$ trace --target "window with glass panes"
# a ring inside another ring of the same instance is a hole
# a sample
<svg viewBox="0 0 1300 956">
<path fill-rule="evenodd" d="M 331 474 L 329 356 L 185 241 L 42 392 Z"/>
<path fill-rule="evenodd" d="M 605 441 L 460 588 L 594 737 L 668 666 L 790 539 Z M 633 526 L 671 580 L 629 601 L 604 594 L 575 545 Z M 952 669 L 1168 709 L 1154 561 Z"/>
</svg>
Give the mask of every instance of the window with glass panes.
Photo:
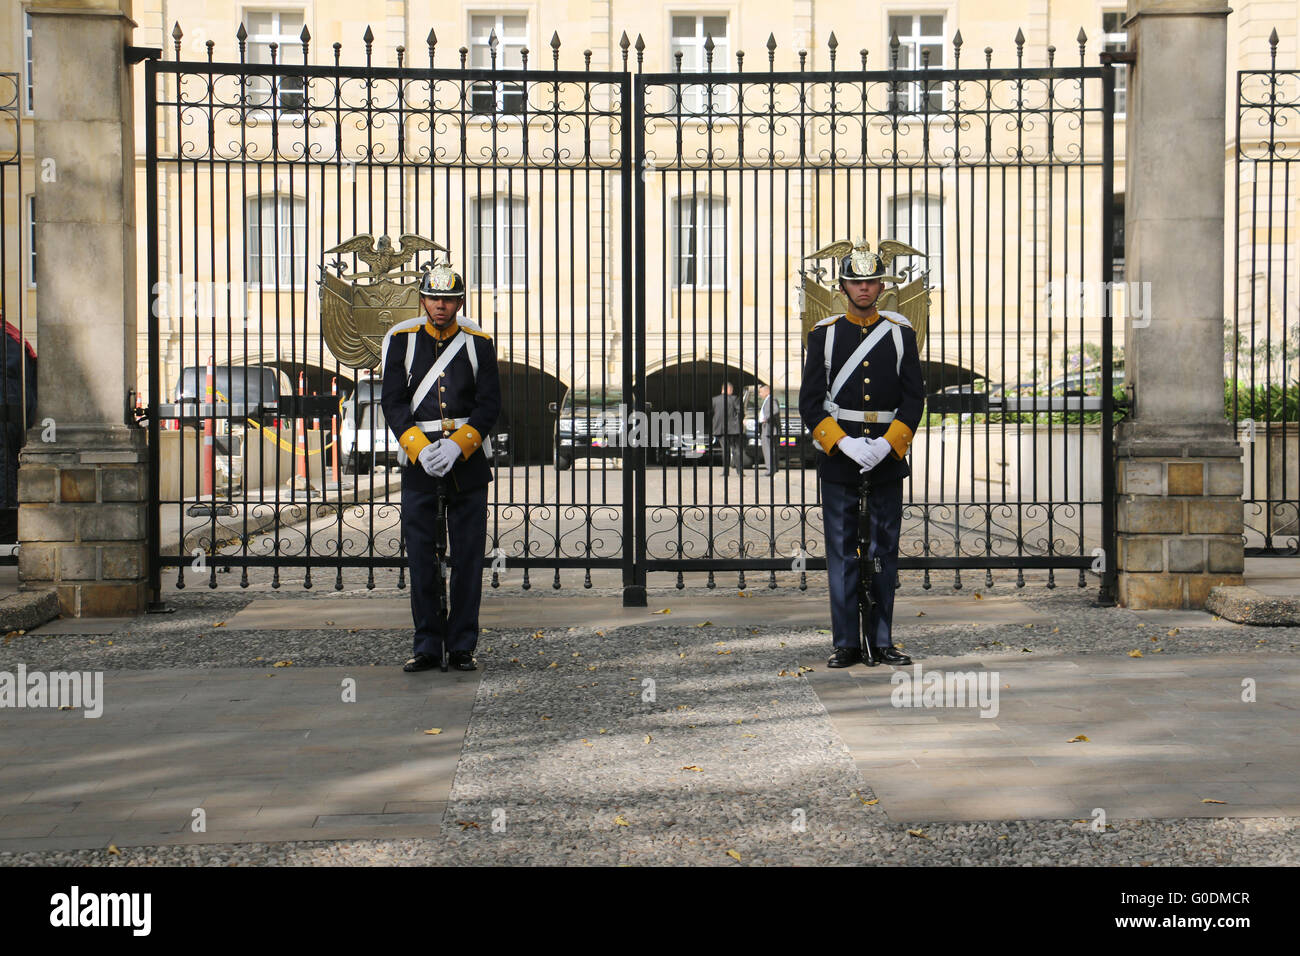
<svg viewBox="0 0 1300 956">
<path fill-rule="evenodd" d="M 896 35 L 899 41 L 897 68 L 901 70 L 915 70 L 924 68 L 941 69 L 943 64 L 945 14 L 891 14 L 888 18 L 888 31 L 890 39 Z M 942 83 L 901 83 L 891 95 L 890 108 L 903 113 L 921 113 L 927 110 L 936 111 L 943 109 Z"/>
<path fill-rule="evenodd" d="M 1103 48 L 1105 52 L 1122 52 L 1127 50 L 1127 32 L 1124 24 L 1126 12 L 1121 10 L 1103 12 L 1102 16 Z M 1127 73 L 1127 64 L 1115 64 L 1115 114 L 1126 114 Z"/>
<path fill-rule="evenodd" d="M 33 91 L 33 39 L 31 13 L 25 13 L 24 41 L 25 77 L 26 83 L 25 100 L 27 112 L 32 112 L 34 108 Z"/>
<path fill-rule="evenodd" d="M 300 36 L 304 25 L 304 11 L 245 10 L 243 21 L 248 31 L 247 61 L 251 64 L 263 65 L 271 63 L 271 44 L 277 44 L 276 64 L 299 64 L 304 63 Z M 249 106 L 277 110 L 288 113 L 300 113 L 304 105 L 304 81 L 302 77 L 254 76 L 249 77 L 247 92 Z"/>
<path fill-rule="evenodd" d="M 470 67 L 476 69 L 492 69 L 491 39 L 494 32 L 497 40 L 496 55 L 496 69 L 519 69 L 523 68 L 522 51 L 527 45 L 527 15 L 523 13 L 478 13 L 470 15 Z M 471 110 L 476 114 L 507 113 L 522 113 L 524 104 L 524 89 L 519 83 L 478 83 L 470 90 Z"/>
<path fill-rule="evenodd" d="M 672 229 L 675 245 L 673 280 L 674 286 L 689 286 L 722 287 L 726 281 L 726 201 L 720 198 L 701 195 L 683 197 L 674 201 Z"/>
<path fill-rule="evenodd" d="M 28 249 L 29 267 L 28 282 L 31 287 L 36 287 L 36 268 L 37 264 L 36 253 L 35 207 L 36 199 L 32 194 L 28 199 Z"/>
<path fill-rule="evenodd" d="M 247 281 L 251 284 L 288 287 L 303 287 L 306 280 L 307 224 L 306 201 L 300 198 L 282 197 L 250 197 L 247 203 L 246 247 L 247 255 Z"/>
<path fill-rule="evenodd" d="M 671 16 L 670 69 L 677 70 L 676 53 L 681 52 L 681 73 L 706 72 L 709 64 L 705 47 L 707 39 L 711 37 L 714 45 L 712 67 L 715 72 L 724 72 L 731 69 L 729 54 L 728 15 L 707 15 L 675 14 Z M 731 106 L 730 89 L 724 86 L 691 85 L 682 88 L 682 113 L 726 112 Z"/>
<path fill-rule="evenodd" d="M 477 198 L 472 207 L 469 283 L 477 287 L 498 288 L 523 287 L 527 280 L 527 207 L 523 198 L 499 196 Z"/>
<path fill-rule="evenodd" d="M 927 257 L 899 257 L 892 262 L 893 272 L 912 266 L 914 276 L 929 270 L 929 287 L 938 288 L 943 282 L 942 204 L 940 198 L 921 195 L 905 195 L 889 200 L 889 237 L 903 242 L 919 250 Z"/>
</svg>

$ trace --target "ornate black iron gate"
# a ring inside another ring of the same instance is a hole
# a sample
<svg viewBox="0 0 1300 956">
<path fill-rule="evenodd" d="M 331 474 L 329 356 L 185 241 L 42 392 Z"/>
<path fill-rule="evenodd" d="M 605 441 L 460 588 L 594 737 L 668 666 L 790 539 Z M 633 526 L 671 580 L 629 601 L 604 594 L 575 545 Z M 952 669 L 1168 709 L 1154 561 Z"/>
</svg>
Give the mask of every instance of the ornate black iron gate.
<svg viewBox="0 0 1300 956">
<path fill-rule="evenodd" d="M 1293 131 L 1300 116 L 1300 71 L 1277 69 L 1277 30 L 1270 36 L 1270 68 L 1237 72 L 1236 174 L 1234 231 L 1237 238 L 1233 287 L 1235 307 L 1225 329 L 1225 392 L 1227 416 L 1237 427 L 1244 453 L 1245 544 L 1247 556 L 1300 556 L 1300 373 L 1300 322 L 1297 318 L 1297 277 L 1300 272 L 1293 196 L 1300 195 L 1300 150 Z"/>
<path fill-rule="evenodd" d="M 814 453 L 797 416 L 805 281 L 833 282 L 805 257 L 832 239 L 898 237 L 927 253 L 909 267 L 932 287 L 924 352 L 930 407 L 914 442 L 902 566 L 962 572 L 1036 568 L 1101 571 L 1108 586 L 1113 537 L 1110 439 L 1117 374 L 1111 343 L 1113 83 L 1109 68 L 1077 66 L 1022 67 L 1003 69 L 962 67 L 958 34 L 951 69 L 899 70 L 896 42 L 883 69 L 839 68 L 832 36 L 829 70 L 777 72 L 774 41 L 764 71 L 746 72 L 744 58 L 699 72 L 644 73 L 644 45 L 622 38 L 620 71 L 561 70 L 558 36 L 548 66 L 498 67 L 494 43 L 488 67 L 442 66 L 432 33 L 425 64 L 375 65 L 368 31 L 365 66 L 312 63 L 310 39 L 253 56 L 240 29 L 238 62 L 182 61 L 179 26 L 172 60 L 149 61 L 144 79 L 148 136 L 149 400 L 155 501 L 150 530 L 154 589 L 170 567 L 179 585 L 237 571 L 241 585 L 300 566 L 308 588 L 324 569 L 341 589 L 345 567 L 404 580 L 395 444 L 384 426 L 373 377 L 336 356 L 318 303 L 320 272 L 357 281 L 386 246 L 360 258 L 330 252 L 350 238 L 419 236 L 446 244 L 468 281 L 467 313 L 493 334 L 502 362 L 504 400 L 485 560 L 496 584 L 562 570 L 619 572 L 626 602 L 641 603 L 649 574 L 731 574 L 799 584 L 823 563 Z M 744 406 L 743 478 L 729 473 L 712 430 L 711 399 L 730 386 Z M 785 413 L 765 453 L 758 415 L 764 385 Z M 418 251 L 397 269 L 414 271 L 429 255 Z"/>
</svg>

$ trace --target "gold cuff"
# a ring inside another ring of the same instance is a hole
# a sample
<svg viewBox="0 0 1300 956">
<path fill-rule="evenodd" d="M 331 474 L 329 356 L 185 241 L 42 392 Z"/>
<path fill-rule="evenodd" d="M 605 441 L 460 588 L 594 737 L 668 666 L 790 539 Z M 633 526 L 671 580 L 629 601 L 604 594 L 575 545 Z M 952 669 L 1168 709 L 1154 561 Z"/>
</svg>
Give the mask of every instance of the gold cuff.
<svg viewBox="0 0 1300 956">
<path fill-rule="evenodd" d="M 835 454 L 837 441 L 846 436 L 846 432 L 841 428 L 833 417 L 827 415 L 815 428 L 813 432 L 814 438 L 827 455 Z"/>
<path fill-rule="evenodd" d="M 431 443 L 427 436 L 416 426 L 411 426 L 399 437 L 399 444 L 405 451 L 413 464 L 418 462 L 419 453 Z"/>
<path fill-rule="evenodd" d="M 482 441 L 480 433 L 470 425 L 466 424 L 462 426 L 449 436 L 461 449 L 463 459 L 468 459 L 471 454 L 481 446 Z"/>
<path fill-rule="evenodd" d="M 891 446 L 896 457 L 902 459 L 906 454 L 914 435 L 913 430 L 904 423 L 896 419 L 889 426 L 884 436 Z"/>
</svg>

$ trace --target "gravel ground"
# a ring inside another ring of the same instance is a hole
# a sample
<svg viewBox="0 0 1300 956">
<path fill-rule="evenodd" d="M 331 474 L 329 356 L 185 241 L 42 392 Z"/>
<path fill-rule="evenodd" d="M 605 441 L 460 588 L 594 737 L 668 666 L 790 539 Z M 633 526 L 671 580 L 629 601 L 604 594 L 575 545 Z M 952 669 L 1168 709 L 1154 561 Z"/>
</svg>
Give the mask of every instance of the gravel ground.
<svg viewBox="0 0 1300 956">
<path fill-rule="evenodd" d="M 878 806 L 814 693 L 802 679 L 778 673 L 827 655 L 830 637 L 816 628 L 670 626 L 656 626 L 488 631 L 477 653 L 484 672 L 441 833 L 420 839 L 123 848 L 119 857 L 102 850 L 0 854 L 0 865 L 289 864 L 699 864 L 1294 865 L 1300 858 L 1300 819 L 1112 820 L 1113 829 L 1096 834 L 1086 822 L 1040 821 L 899 825 Z M 202 590 L 174 595 L 175 615 L 145 619 L 112 636 L 12 636 L 0 650 L 0 670 L 22 659 L 29 668 L 57 669 L 266 666 L 255 658 L 291 658 L 298 667 L 364 662 L 393 667 L 409 650 L 409 631 L 303 631 L 255 632 L 216 627 L 259 593 Z M 1015 594 L 1051 619 L 1039 625 L 932 627 L 908 617 L 906 649 L 917 657 L 959 655 L 1126 655 L 1134 646 L 1162 654 L 1294 653 L 1300 645 L 1300 628 L 1257 630 L 1221 622 L 1167 634 L 1128 610 L 1093 608 L 1094 590 L 970 586 L 962 593 Z M 916 584 L 905 578 L 897 609 L 901 623 Z M 754 588 L 755 601 L 782 600 L 782 593 Z M 670 603 L 688 602 L 699 591 L 673 592 Z M 565 594 L 537 588 L 538 599 L 562 600 Z M 334 595 L 288 587 L 284 596 Z M 489 591 L 485 602 L 509 596 Z"/>
</svg>

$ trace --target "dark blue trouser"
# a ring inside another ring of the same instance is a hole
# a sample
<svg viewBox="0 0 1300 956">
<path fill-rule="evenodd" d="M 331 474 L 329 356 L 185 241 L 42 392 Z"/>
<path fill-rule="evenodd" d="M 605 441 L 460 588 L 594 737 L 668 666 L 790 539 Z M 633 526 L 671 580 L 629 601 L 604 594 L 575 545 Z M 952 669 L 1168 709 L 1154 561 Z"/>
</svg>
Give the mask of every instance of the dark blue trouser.
<svg viewBox="0 0 1300 956">
<path fill-rule="evenodd" d="M 448 651 L 475 650 L 479 633 L 479 612 L 482 590 L 482 573 L 487 521 L 487 490 L 485 486 L 465 492 L 450 491 L 448 497 L 449 614 L 446 638 Z M 414 652 L 440 657 L 443 637 L 438 622 L 435 537 L 436 495 L 434 482 L 417 465 L 404 468 L 402 491 L 402 525 L 409 569 L 414 636 Z"/>
<path fill-rule="evenodd" d="M 823 514 L 834 647 L 858 649 L 861 630 L 858 593 L 860 574 L 857 549 L 859 500 L 858 488 L 827 481 L 822 481 Z M 871 532 L 869 558 L 879 558 L 881 570 L 875 575 L 873 591 L 876 601 L 876 612 L 868 627 L 870 646 L 880 648 L 892 645 L 892 618 L 897 568 L 903 492 L 903 480 L 873 482 L 870 504 Z"/>
</svg>

